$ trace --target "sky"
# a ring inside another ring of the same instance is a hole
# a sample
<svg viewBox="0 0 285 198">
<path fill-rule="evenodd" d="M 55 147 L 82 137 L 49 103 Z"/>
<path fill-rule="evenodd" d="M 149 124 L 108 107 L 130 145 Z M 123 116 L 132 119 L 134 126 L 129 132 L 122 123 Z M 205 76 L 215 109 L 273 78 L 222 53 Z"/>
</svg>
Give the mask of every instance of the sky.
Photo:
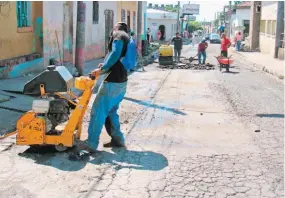
<svg viewBox="0 0 285 198">
<path fill-rule="evenodd" d="M 190 1 L 190 5 L 191 4 L 200 4 L 200 15 L 197 15 L 196 17 L 197 21 L 204 21 L 204 19 L 207 21 L 211 21 L 215 19 L 215 13 L 223 11 L 223 6 L 228 4 L 229 1 Z M 169 0 L 154 0 L 150 1 L 147 1 L 147 4 L 151 3 L 154 4 L 165 4 L 163 5 L 172 4 L 177 4 L 178 2 L 179 1 Z M 180 1 L 180 5 L 187 4 L 189 3 L 189 1 Z"/>
</svg>

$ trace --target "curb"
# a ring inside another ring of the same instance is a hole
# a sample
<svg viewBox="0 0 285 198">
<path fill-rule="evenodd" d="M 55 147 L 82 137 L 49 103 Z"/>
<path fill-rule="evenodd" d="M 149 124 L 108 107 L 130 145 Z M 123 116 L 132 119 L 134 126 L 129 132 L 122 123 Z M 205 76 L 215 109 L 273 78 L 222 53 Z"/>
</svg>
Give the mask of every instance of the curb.
<svg viewBox="0 0 285 198">
<path fill-rule="evenodd" d="M 251 66 L 256 68 L 262 71 L 277 77 L 282 80 L 284 79 L 284 75 L 282 74 L 277 73 L 275 70 L 268 68 L 266 67 L 268 66 L 261 65 L 254 62 L 250 60 L 245 56 L 239 52 L 236 51 L 232 49 L 231 50 L 232 53 L 242 57 L 245 59 L 249 62 L 250 62 Z"/>
</svg>

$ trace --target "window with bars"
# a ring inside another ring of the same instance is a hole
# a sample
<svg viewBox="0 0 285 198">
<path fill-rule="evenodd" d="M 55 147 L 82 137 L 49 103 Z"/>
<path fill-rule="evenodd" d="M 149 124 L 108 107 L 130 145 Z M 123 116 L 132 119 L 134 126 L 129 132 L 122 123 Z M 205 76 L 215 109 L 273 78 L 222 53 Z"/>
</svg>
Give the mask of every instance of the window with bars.
<svg viewBox="0 0 285 198">
<path fill-rule="evenodd" d="M 127 14 L 127 23 L 129 30 L 131 26 L 129 25 L 131 25 L 130 22 L 130 11 L 128 9 Z"/>
<path fill-rule="evenodd" d="M 133 30 L 136 35 L 136 13 L 137 12 L 133 11 Z"/>
<path fill-rule="evenodd" d="M 121 22 L 126 22 L 126 13 L 124 9 L 122 9 L 121 12 Z"/>
<path fill-rule="evenodd" d="M 93 1 L 93 24 L 98 24 L 99 20 L 99 2 L 97 1 Z"/>
<path fill-rule="evenodd" d="M 17 8 L 16 12 L 17 14 L 17 26 L 18 28 L 27 27 L 31 27 L 31 2 L 25 1 L 18 1 L 16 2 Z"/>
<path fill-rule="evenodd" d="M 261 20 L 260 23 L 260 33 L 265 33 L 266 27 L 266 21 L 265 20 Z"/>
<path fill-rule="evenodd" d="M 272 35 L 274 35 L 275 37 L 276 33 L 276 20 L 273 20 L 271 24 L 272 25 L 271 34 Z"/>
</svg>

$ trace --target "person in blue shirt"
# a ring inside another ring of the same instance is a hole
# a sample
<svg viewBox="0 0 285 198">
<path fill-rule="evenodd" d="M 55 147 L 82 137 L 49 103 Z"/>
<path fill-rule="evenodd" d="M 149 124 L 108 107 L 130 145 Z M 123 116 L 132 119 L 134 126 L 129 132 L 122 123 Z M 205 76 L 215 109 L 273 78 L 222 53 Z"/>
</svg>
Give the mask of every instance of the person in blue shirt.
<svg viewBox="0 0 285 198">
<path fill-rule="evenodd" d="M 128 31 L 128 27 L 126 23 L 118 22 L 114 27 L 113 33 L 110 39 L 108 46 L 108 50 L 109 52 L 104 62 L 99 64 L 99 68 L 94 70 L 91 74 L 97 78 L 101 75 L 106 73 L 105 78 L 98 91 L 92 107 L 89 126 L 88 131 L 88 139 L 82 144 L 78 146 L 82 149 L 87 151 L 91 154 L 96 151 L 99 143 L 99 139 L 104 123 L 108 133 L 111 137 L 111 142 L 103 145 L 106 147 L 125 147 L 125 142 L 123 134 L 120 128 L 119 116 L 117 112 L 120 104 L 124 97 L 126 92 L 128 76 L 122 60 L 126 53 L 128 44 L 131 41 L 127 33 Z"/>
<path fill-rule="evenodd" d="M 128 50 L 131 50 L 133 58 L 134 57 L 138 56 L 137 55 L 137 49 L 135 37 L 135 34 L 132 30 L 130 34 L 131 38 L 130 36 L 130 41 Z M 136 64 L 136 58 L 134 59 L 132 59 L 132 63 L 131 63 L 135 68 Z M 130 71 L 134 71 L 133 67 L 131 70 L 130 68 Z"/>
</svg>

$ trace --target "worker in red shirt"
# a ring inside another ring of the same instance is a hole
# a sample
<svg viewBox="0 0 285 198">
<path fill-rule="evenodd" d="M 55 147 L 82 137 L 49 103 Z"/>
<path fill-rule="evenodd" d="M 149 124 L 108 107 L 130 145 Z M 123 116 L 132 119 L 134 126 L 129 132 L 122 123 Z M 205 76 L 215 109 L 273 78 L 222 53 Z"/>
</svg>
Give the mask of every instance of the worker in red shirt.
<svg viewBox="0 0 285 198">
<path fill-rule="evenodd" d="M 202 41 L 203 42 L 199 43 L 198 48 L 198 61 L 200 65 L 201 63 L 201 58 L 203 55 L 203 64 L 205 64 L 206 60 L 206 50 L 208 46 L 208 42 L 207 44 L 206 40 L 202 40 Z"/>
<path fill-rule="evenodd" d="M 228 57 L 228 49 L 231 45 L 231 44 L 230 40 L 226 37 L 225 33 L 222 33 L 221 38 L 222 38 L 221 41 L 221 56 L 224 57 Z"/>
</svg>

